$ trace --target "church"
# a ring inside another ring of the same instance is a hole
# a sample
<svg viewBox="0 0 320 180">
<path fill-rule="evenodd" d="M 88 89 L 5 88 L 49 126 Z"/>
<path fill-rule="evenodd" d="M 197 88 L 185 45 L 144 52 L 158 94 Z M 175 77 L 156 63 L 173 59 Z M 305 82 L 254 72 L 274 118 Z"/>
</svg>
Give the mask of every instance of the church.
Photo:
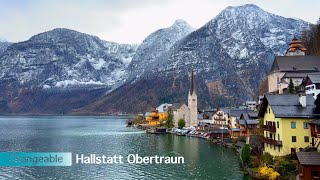
<svg viewBox="0 0 320 180">
<path fill-rule="evenodd" d="M 294 37 L 291 42 L 284 56 L 276 56 L 271 68 L 270 72 L 268 75 L 268 92 L 270 93 L 283 94 L 288 87 L 290 80 L 292 81 L 295 87 L 300 85 L 305 77 L 312 74 L 320 74 L 320 56 L 310 56 L 305 54 L 307 50 L 302 44 L 300 40 Z"/>
<path fill-rule="evenodd" d="M 174 103 L 171 108 L 173 112 L 174 118 L 174 124 L 177 128 L 178 124 L 178 120 L 181 118 L 183 118 L 184 119 L 186 123 L 186 127 L 190 127 L 190 126 L 194 127 L 198 125 L 198 111 L 197 100 L 196 87 L 194 73 L 194 71 L 193 68 L 191 74 L 190 89 L 188 93 L 188 103 L 187 105 L 183 103 Z"/>
</svg>

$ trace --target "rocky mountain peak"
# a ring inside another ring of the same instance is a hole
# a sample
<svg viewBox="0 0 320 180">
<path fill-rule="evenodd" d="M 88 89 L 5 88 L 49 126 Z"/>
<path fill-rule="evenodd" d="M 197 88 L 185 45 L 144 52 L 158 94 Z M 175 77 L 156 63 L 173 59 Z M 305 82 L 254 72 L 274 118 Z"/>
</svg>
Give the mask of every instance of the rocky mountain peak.
<svg viewBox="0 0 320 180">
<path fill-rule="evenodd" d="M 171 27 L 172 28 L 187 29 L 193 30 L 191 29 L 193 29 L 185 20 L 181 19 L 177 19 Z"/>
</svg>

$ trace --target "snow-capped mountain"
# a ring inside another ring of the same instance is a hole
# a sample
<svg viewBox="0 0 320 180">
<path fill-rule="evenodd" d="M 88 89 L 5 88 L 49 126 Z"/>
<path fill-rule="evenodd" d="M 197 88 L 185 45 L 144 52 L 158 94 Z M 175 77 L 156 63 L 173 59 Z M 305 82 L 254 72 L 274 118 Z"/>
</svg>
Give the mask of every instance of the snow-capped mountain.
<svg viewBox="0 0 320 180">
<path fill-rule="evenodd" d="M 119 44 L 102 40 L 97 37 L 67 29 L 56 29 L 33 36 L 28 41 L 12 44 L 4 49 L 0 56 L 0 112 L 15 113 L 41 112 L 54 113 L 73 111 L 73 113 L 98 114 L 109 112 L 143 112 L 165 102 L 186 102 L 189 86 L 189 74 L 192 68 L 195 68 L 199 108 L 215 107 L 229 105 L 237 105 L 250 98 L 259 82 L 269 70 L 275 55 L 282 55 L 294 35 L 299 36 L 301 32 L 309 27 L 308 23 L 298 19 L 286 18 L 269 13 L 254 5 L 243 5 L 245 6 L 229 7 L 199 29 L 194 31 L 184 20 L 178 20 L 170 27 L 161 29 L 151 34 L 139 45 Z"/>
<path fill-rule="evenodd" d="M 136 67 L 140 73 L 138 80 L 132 82 L 128 82 L 123 86 L 109 94 L 97 104 L 93 104 L 80 110 L 90 112 L 95 111 L 99 112 L 100 106 L 104 109 L 120 109 L 131 112 L 143 111 L 147 107 L 151 108 L 156 106 L 161 103 L 170 102 L 186 102 L 186 98 L 189 84 L 188 75 L 193 67 L 196 72 L 197 88 L 200 108 L 236 105 L 242 103 L 251 98 L 260 81 L 268 72 L 275 55 L 281 55 L 287 48 L 294 35 L 299 36 L 300 32 L 308 28 L 309 23 L 296 19 L 286 18 L 269 13 L 254 5 L 249 4 L 243 6 L 229 7 L 222 11 L 218 16 L 214 18 L 198 30 L 192 32 L 174 43 L 163 53 L 157 54 L 150 57 L 148 52 L 142 56 L 135 55 L 134 57 L 138 57 L 130 66 Z M 154 49 L 150 44 L 147 38 L 142 46 L 145 52 L 151 48 L 153 52 L 162 52 L 158 48 Z M 114 104 L 115 100 L 126 103 Z M 142 62 L 139 66 L 136 62 Z"/>
<path fill-rule="evenodd" d="M 156 62 L 155 61 L 160 57 L 166 53 L 175 43 L 189 34 L 194 30 L 186 21 L 180 19 L 175 21 L 171 27 L 160 29 L 154 32 L 148 36 L 138 48 L 128 69 L 128 74 L 133 78 L 138 78 L 148 69 L 153 67 Z"/>
<path fill-rule="evenodd" d="M 0 79 L 15 79 L 22 85 L 29 87 L 42 87 L 43 89 L 54 88 L 103 86 L 112 88 L 116 87 L 125 81 L 124 76 L 125 70 L 136 49 L 136 46 L 118 44 L 101 40 L 97 37 L 67 29 L 58 28 L 53 30 L 36 35 L 32 37 L 27 41 L 13 44 L 0 56 L 0 66 L 2 67 L 0 71 Z"/>
</svg>

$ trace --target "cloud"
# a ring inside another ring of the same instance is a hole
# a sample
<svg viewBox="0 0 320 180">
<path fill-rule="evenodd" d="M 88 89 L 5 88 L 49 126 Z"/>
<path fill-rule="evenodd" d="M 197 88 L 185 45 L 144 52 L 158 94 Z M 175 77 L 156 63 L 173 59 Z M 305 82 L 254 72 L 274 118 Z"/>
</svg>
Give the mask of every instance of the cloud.
<svg viewBox="0 0 320 180">
<path fill-rule="evenodd" d="M 256 0 L 161 0 L 53 0 L 28 0 L 24 1 L 20 0 L 1 1 L 0 12 L 0 36 L 14 42 L 21 41 L 29 39 L 32 35 L 59 27 L 70 28 L 82 32 L 99 36 L 102 39 L 124 43 L 140 43 L 148 35 L 158 29 L 170 26 L 177 19 L 184 19 L 192 26 L 196 28 L 200 27 L 213 18 L 222 10 L 228 6 L 240 5 L 248 3 L 252 3 L 256 4 L 267 11 L 284 16 L 300 18 L 315 23 L 319 16 L 317 8 L 320 4 L 319 2 L 310 0 L 293 2 L 290 0 L 270 0 L 266 1 Z"/>
</svg>

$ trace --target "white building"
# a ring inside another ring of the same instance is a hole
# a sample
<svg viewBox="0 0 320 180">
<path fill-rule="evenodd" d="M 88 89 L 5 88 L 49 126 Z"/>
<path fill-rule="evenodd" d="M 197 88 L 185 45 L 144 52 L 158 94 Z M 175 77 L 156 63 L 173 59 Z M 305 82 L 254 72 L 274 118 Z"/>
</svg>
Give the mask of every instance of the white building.
<svg viewBox="0 0 320 180">
<path fill-rule="evenodd" d="M 260 105 L 262 103 L 264 96 L 262 95 L 263 96 L 259 96 L 258 99 L 258 105 Z"/>
<path fill-rule="evenodd" d="M 163 104 L 162 104 L 155 109 L 159 112 L 167 112 L 168 108 L 172 106 L 172 104 L 165 103 Z"/>
<path fill-rule="evenodd" d="M 302 83 L 305 88 L 305 93 L 307 94 L 311 94 L 316 100 L 317 96 L 320 92 L 320 74 L 311 74 L 309 75 L 305 78 L 305 79 L 303 83 Z"/>
<path fill-rule="evenodd" d="M 228 124 L 228 112 L 223 111 L 222 109 L 218 109 L 212 116 L 212 124 L 217 125 L 223 126 L 227 126 Z"/>
<path fill-rule="evenodd" d="M 255 101 L 246 101 L 246 103 L 245 104 L 248 110 L 252 110 L 255 111 L 256 110 L 257 102 Z"/>
</svg>

